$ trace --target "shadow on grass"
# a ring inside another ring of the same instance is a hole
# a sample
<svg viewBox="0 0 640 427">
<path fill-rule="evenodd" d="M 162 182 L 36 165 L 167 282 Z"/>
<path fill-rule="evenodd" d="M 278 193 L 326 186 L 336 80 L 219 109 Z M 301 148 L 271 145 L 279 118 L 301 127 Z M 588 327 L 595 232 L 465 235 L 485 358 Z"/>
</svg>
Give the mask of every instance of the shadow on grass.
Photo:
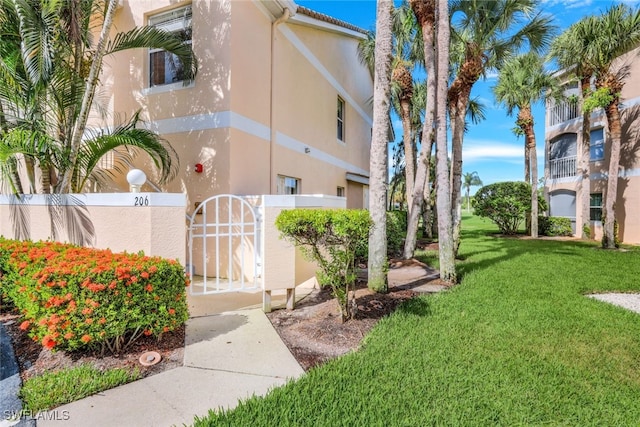
<svg viewBox="0 0 640 427">
<path fill-rule="evenodd" d="M 463 280 L 465 275 L 475 270 L 481 270 L 492 267 L 501 262 L 537 252 L 559 254 L 568 257 L 580 257 L 575 248 L 595 247 L 592 242 L 576 241 L 524 239 L 517 236 L 501 236 L 485 233 L 483 241 L 474 243 L 475 250 L 461 252 L 463 261 L 457 263 L 457 269 L 459 281 Z M 465 233 L 462 241 L 464 246 L 465 238 L 470 240 L 470 236 Z"/>
</svg>

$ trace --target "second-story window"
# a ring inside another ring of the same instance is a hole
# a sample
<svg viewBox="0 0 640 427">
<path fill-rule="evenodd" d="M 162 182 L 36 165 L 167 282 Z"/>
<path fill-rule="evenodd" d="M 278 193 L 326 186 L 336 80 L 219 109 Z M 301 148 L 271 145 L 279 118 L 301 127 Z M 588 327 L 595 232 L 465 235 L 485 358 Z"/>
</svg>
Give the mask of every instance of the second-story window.
<svg viewBox="0 0 640 427">
<path fill-rule="evenodd" d="M 342 98 L 338 97 L 337 100 L 337 140 L 345 142 L 345 127 L 344 123 L 345 113 L 345 103 Z"/>
<path fill-rule="evenodd" d="M 590 135 L 590 161 L 604 160 L 604 132 L 603 128 L 591 130 Z"/>
<path fill-rule="evenodd" d="M 174 55 L 162 49 L 149 49 L 149 68 L 150 86 L 156 86 L 179 82 L 184 80 L 184 67 L 180 60 Z M 149 25 L 176 34 L 186 43 L 191 44 L 192 38 L 192 8 L 190 5 L 149 17 Z"/>
</svg>

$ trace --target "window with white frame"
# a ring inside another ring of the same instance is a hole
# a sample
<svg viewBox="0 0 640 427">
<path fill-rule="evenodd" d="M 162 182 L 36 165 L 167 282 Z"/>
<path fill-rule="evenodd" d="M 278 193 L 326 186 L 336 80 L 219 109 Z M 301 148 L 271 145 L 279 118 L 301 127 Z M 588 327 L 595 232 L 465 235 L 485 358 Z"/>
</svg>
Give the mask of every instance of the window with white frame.
<svg viewBox="0 0 640 427">
<path fill-rule="evenodd" d="M 602 221 L 602 193 L 591 193 L 590 196 L 590 221 Z"/>
<path fill-rule="evenodd" d="M 345 142 L 345 125 L 344 121 L 345 115 L 345 103 L 342 98 L 338 97 L 337 100 L 337 140 Z"/>
<path fill-rule="evenodd" d="M 277 180 L 277 194 L 286 195 L 297 194 L 301 194 L 301 180 L 297 178 L 289 177 L 288 176 L 278 175 Z"/>
<path fill-rule="evenodd" d="M 174 55 L 162 49 L 149 49 L 149 86 L 159 86 L 183 81 L 185 72 L 184 67 L 180 60 Z M 191 45 L 192 40 L 192 7 L 191 5 L 164 12 L 150 17 L 148 25 L 170 32 L 179 36 L 181 40 Z"/>
<path fill-rule="evenodd" d="M 590 135 L 590 161 L 604 160 L 604 130 L 605 129 L 601 128 L 591 130 Z"/>
<path fill-rule="evenodd" d="M 338 186 L 337 189 L 337 196 L 341 197 L 345 197 L 345 188 L 340 186 Z"/>
</svg>

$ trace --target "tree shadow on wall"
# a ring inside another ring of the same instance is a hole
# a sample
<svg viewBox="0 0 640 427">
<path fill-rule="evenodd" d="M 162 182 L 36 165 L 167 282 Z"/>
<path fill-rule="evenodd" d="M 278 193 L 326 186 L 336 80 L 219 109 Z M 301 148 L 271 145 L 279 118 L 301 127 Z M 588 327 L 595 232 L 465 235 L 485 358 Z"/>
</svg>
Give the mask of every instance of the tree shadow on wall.
<svg viewBox="0 0 640 427">
<path fill-rule="evenodd" d="M 71 194 L 51 194 L 46 197 L 49 216 L 50 217 L 52 238 L 57 241 L 63 241 L 65 236 L 71 243 L 82 246 L 93 246 L 95 242 L 95 229 L 90 217 L 88 209 L 81 199 Z"/>
<path fill-rule="evenodd" d="M 640 106 L 632 106 L 624 109 L 621 113 L 622 129 L 622 135 L 620 153 L 620 166 L 626 170 L 632 169 L 637 163 L 640 156 L 640 124 L 638 120 L 640 119 Z M 615 216 L 620 228 L 619 233 L 620 240 L 624 241 L 625 225 L 627 215 L 626 202 L 627 198 L 625 195 L 629 185 L 629 177 L 625 174 L 619 178 L 617 195 L 620 195 L 616 198 L 622 202 L 616 203 L 615 210 Z"/>
<path fill-rule="evenodd" d="M 69 194 L 53 194 L 44 196 L 50 223 L 50 238 L 56 241 L 65 241 L 82 246 L 93 246 L 95 242 L 95 229 L 90 217 L 89 211 L 85 204 L 79 197 Z M 14 239 L 21 240 L 33 240 L 33 226 L 38 224 L 32 224 L 32 217 L 33 203 L 32 205 L 33 195 L 9 196 L 9 213 Z"/>
</svg>

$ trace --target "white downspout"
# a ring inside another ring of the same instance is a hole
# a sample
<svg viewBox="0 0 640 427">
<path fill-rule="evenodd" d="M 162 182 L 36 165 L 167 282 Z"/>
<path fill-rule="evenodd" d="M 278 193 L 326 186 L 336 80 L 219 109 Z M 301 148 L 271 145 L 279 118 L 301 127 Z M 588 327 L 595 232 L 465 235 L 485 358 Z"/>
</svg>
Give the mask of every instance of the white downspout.
<svg viewBox="0 0 640 427">
<path fill-rule="evenodd" d="M 275 63 L 275 48 L 276 30 L 278 25 L 288 20 L 291 15 L 290 9 L 285 7 L 281 16 L 272 23 L 271 30 L 271 41 L 270 64 L 270 134 L 269 157 L 269 194 L 274 194 L 274 153 L 276 134 L 274 123 L 274 110 L 275 106 L 274 85 Z"/>
</svg>

